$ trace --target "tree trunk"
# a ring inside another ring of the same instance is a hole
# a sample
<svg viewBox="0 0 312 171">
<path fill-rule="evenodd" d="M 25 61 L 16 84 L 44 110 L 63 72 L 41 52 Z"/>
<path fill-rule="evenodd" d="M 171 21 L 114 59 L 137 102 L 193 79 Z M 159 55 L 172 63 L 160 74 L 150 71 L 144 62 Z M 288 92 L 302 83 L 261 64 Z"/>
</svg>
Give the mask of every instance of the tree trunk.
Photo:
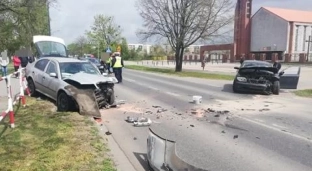
<svg viewBox="0 0 312 171">
<path fill-rule="evenodd" d="M 176 63 L 175 72 L 182 72 L 183 56 L 183 52 L 184 48 L 178 47 L 177 46 L 175 55 Z"/>
</svg>

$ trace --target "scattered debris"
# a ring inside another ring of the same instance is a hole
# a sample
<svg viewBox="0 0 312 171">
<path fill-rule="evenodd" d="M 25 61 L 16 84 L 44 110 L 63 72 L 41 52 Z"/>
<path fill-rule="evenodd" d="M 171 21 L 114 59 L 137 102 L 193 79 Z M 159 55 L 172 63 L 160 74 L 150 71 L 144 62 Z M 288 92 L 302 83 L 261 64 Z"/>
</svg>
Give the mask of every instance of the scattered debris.
<svg viewBox="0 0 312 171">
<path fill-rule="evenodd" d="M 238 135 L 234 135 L 233 139 L 237 139 L 238 137 Z"/>
<path fill-rule="evenodd" d="M 257 137 L 255 138 L 259 139 L 261 138 Z"/>
<path fill-rule="evenodd" d="M 161 106 L 151 106 L 154 108 L 161 108 Z"/>
<path fill-rule="evenodd" d="M 117 103 L 118 105 L 125 104 L 127 102 L 124 100 L 118 100 Z"/>
<path fill-rule="evenodd" d="M 111 135 L 112 133 L 108 131 L 104 133 L 107 135 Z"/>
<path fill-rule="evenodd" d="M 265 111 L 269 111 L 271 109 L 265 108 L 263 109 L 259 109 L 260 112 Z"/>
<path fill-rule="evenodd" d="M 138 120 L 134 122 L 134 126 L 150 126 L 152 122 L 151 119 L 147 118 L 139 118 Z"/>
<path fill-rule="evenodd" d="M 224 130 L 220 133 L 226 133 Z"/>
<path fill-rule="evenodd" d="M 192 127 L 194 127 L 194 125 L 189 125 Z"/>
<path fill-rule="evenodd" d="M 147 111 L 144 113 L 149 114 L 153 114 L 153 112 L 151 111 Z"/>
<path fill-rule="evenodd" d="M 138 121 L 138 118 L 136 118 L 128 116 L 126 119 L 126 121 L 130 123 L 134 123 L 134 122 Z"/>
<path fill-rule="evenodd" d="M 193 96 L 193 99 L 192 100 L 194 104 L 198 104 L 202 103 L 202 96 L 195 96 L 197 95 Z"/>
<path fill-rule="evenodd" d="M 134 136 L 133 140 L 137 140 L 136 136 L 135 138 Z"/>
<path fill-rule="evenodd" d="M 213 117 L 220 117 L 220 115 L 218 114 Z"/>
<path fill-rule="evenodd" d="M 168 110 L 166 109 L 158 109 L 157 112 L 158 113 L 166 112 Z"/>
</svg>

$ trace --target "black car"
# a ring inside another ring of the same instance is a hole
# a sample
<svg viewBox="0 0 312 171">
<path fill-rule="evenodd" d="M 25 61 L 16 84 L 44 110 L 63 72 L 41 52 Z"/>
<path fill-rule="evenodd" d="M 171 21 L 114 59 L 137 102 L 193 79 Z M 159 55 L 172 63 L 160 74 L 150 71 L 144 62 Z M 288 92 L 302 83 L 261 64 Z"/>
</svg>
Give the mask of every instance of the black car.
<svg viewBox="0 0 312 171">
<path fill-rule="evenodd" d="M 240 92 L 247 92 L 245 91 L 253 92 L 257 92 L 267 94 L 273 94 L 271 93 L 278 95 L 280 91 L 280 78 L 283 74 L 285 72 L 282 72 L 278 73 L 278 68 L 274 67 L 271 63 L 263 61 L 251 60 L 245 60 L 241 65 L 240 67 L 235 67 L 233 68 L 238 70 L 237 74 L 233 82 L 233 92 L 237 93 Z"/>
<path fill-rule="evenodd" d="M 98 59 L 91 57 L 83 57 L 78 59 L 82 60 L 86 60 L 90 62 L 96 66 L 98 67 L 98 68 L 101 72 L 102 73 L 106 72 L 105 71 L 105 66 L 100 63 Z"/>
</svg>

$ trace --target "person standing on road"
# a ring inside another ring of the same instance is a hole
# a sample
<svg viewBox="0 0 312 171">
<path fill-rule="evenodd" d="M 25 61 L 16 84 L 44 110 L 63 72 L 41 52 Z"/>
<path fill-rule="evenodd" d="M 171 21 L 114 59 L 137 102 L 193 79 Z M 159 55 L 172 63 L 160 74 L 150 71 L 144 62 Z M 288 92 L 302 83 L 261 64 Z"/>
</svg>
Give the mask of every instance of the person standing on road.
<svg viewBox="0 0 312 171">
<path fill-rule="evenodd" d="M 279 62 L 275 61 L 273 64 L 273 68 L 274 67 L 278 69 L 278 73 L 281 68 L 281 64 Z"/>
<path fill-rule="evenodd" d="M 13 56 L 13 63 L 15 72 L 17 72 L 19 68 L 21 64 L 21 61 L 18 56 Z M 15 75 L 17 79 L 19 75 L 19 74 L 17 73 Z"/>
<path fill-rule="evenodd" d="M 118 80 L 118 83 L 121 83 L 122 81 L 122 69 L 124 66 L 123 60 L 122 57 L 121 57 L 119 52 L 117 52 L 116 54 L 115 52 L 115 56 L 112 60 L 112 66 L 111 66 L 113 69 L 113 71 L 117 80 Z"/>
<path fill-rule="evenodd" d="M 0 64 L 1 62 L 2 71 L 2 75 L 3 77 L 7 76 L 7 66 L 9 63 L 8 59 L 9 61 L 8 57 L 7 59 L 1 59 Z"/>
<path fill-rule="evenodd" d="M 106 61 L 106 64 L 109 75 L 111 72 L 111 62 L 114 55 L 114 54 L 111 53 L 109 57 Z"/>
<path fill-rule="evenodd" d="M 205 62 L 206 64 L 205 59 L 203 59 L 202 62 L 201 66 L 203 69 L 204 71 L 205 66 Z"/>
</svg>

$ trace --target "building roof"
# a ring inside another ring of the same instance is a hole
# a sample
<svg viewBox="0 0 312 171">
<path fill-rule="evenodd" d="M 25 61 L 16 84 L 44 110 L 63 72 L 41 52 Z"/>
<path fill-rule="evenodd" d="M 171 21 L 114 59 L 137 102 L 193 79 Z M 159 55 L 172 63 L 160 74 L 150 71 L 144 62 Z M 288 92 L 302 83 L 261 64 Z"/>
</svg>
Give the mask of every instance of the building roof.
<svg viewBox="0 0 312 171">
<path fill-rule="evenodd" d="M 276 8 L 268 7 L 261 7 L 268 11 L 282 18 L 287 21 L 292 22 L 312 23 L 312 11 L 305 11 L 289 9 Z"/>
</svg>

